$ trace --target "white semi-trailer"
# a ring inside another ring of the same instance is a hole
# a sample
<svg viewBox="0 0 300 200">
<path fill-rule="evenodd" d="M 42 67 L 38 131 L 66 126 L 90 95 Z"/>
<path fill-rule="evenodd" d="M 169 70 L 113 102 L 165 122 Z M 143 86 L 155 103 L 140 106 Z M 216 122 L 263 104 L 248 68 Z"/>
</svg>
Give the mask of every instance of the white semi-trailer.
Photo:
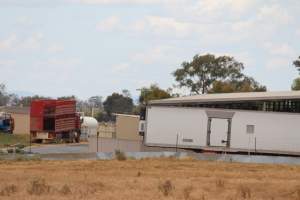
<svg viewBox="0 0 300 200">
<path fill-rule="evenodd" d="M 278 112 L 272 107 L 274 111 L 270 112 L 266 103 L 261 104 L 264 106 L 263 110 L 252 110 L 212 108 L 198 106 L 182 106 L 182 102 L 176 100 L 176 104 L 172 104 L 172 99 L 168 101 L 164 100 L 151 103 L 146 107 L 146 117 L 144 126 L 144 144 L 147 146 L 172 147 L 208 150 L 251 152 L 293 154 L 300 154 L 300 113 L 296 112 L 300 108 L 300 104 L 294 103 L 299 100 L 290 101 L 285 103 L 287 105 L 286 109 L 293 111 L 287 106 L 294 105 L 293 112 Z M 279 104 L 278 108 L 283 110 L 284 104 Z M 300 93 L 297 91 L 295 98 L 300 97 Z M 221 107 L 220 101 L 214 105 Z M 259 104 L 258 101 L 251 103 Z M 231 99 L 230 104 L 235 100 Z"/>
</svg>

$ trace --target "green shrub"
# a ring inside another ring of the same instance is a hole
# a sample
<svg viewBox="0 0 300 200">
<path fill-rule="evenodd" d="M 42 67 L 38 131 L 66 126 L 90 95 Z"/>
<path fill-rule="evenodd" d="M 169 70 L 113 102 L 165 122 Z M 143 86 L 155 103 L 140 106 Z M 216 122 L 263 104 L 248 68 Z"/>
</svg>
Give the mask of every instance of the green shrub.
<svg viewBox="0 0 300 200">
<path fill-rule="evenodd" d="M 116 150 L 115 153 L 116 159 L 120 161 L 123 161 L 127 159 L 127 158 L 124 152 L 120 151 L 121 150 Z"/>
</svg>

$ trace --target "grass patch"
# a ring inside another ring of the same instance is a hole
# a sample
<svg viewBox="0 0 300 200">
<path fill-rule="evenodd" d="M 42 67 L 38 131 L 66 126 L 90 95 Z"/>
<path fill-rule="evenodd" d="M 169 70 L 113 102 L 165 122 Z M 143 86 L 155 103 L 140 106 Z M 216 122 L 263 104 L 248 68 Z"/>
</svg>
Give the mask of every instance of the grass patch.
<svg viewBox="0 0 300 200">
<path fill-rule="evenodd" d="M 158 187 L 159 191 L 165 196 L 169 196 L 171 193 L 175 188 L 170 180 L 165 181 L 164 183 L 160 183 Z"/>
<path fill-rule="evenodd" d="M 41 161 L 41 159 L 38 155 L 34 156 L 36 155 L 32 156 L 29 156 L 31 157 L 24 155 L 19 155 L 13 160 L 16 161 Z"/>
<path fill-rule="evenodd" d="M 121 150 L 116 150 L 115 153 L 116 159 L 120 161 L 124 161 L 128 159 L 127 158 L 124 152 L 120 151 Z"/>
<path fill-rule="evenodd" d="M 190 185 L 190 186 L 185 187 L 183 190 L 183 196 L 185 200 L 189 200 L 190 198 L 191 193 L 193 190 L 193 186 Z"/>
<path fill-rule="evenodd" d="M 17 192 L 17 186 L 13 184 L 9 185 L 8 185 L 1 189 L 0 194 L 0 196 L 9 196 Z"/>
<path fill-rule="evenodd" d="M 222 179 L 217 179 L 216 182 L 216 187 L 222 189 L 223 189 L 225 185 L 225 181 Z"/>
<path fill-rule="evenodd" d="M 2 181 L 0 185 L 0 199 L 10 200 L 25 199 L 36 200 L 40 199 L 45 200 L 64 200 L 69 199 L 73 200 L 86 199 L 102 199 L 117 200 L 121 199 L 140 200 L 160 199 L 205 200 L 275 200 L 300 200 L 300 165 L 252 164 L 233 163 L 219 162 L 212 162 L 192 160 L 182 160 L 160 159 L 156 159 L 121 161 L 115 160 L 96 161 L 91 160 L 23 162 L 3 161 L 0 162 L 0 180 Z"/>
<path fill-rule="evenodd" d="M 12 134 L 0 133 L 0 148 L 3 148 L 8 146 L 11 145 L 19 144 L 21 146 L 28 146 L 29 144 L 29 134 L 16 135 Z"/>
<path fill-rule="evenodd" d="M 242 198 L 243 199 L 251 198 L 251 191 L 250 187 L 249 187 L 246 185 L 239 185 L 237 188 L 237 192 L 238 196 Z"/>
<path fill-rule="evenodd" d="M 60 194 L 64 195 L 68 195 L 72 193 L 72 192 L 69 186 L 65 184 L 60 190 L 59 189 Z"/>
<path fill-rule="evenodd" d="M 38 178 L 30 182 L 30 184 L 27 190 L 28 194 L 32 195 L 36 195 L 39 196 L 45 194 L 49 194 L 51 189 L 51 186 L 46 183 L 45 179 L 41 178 Z"/>
</svg>

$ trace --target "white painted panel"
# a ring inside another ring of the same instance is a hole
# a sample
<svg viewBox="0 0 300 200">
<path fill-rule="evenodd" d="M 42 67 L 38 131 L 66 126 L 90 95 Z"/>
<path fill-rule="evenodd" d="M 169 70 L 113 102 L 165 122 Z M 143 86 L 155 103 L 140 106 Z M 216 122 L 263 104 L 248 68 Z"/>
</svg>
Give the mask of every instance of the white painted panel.
<svg viewBox="0 0 300 200">
<path fill-rule="evenodd" d="M 231 147 L 236 148 L 246 148 L 255 149 L 255 137 L 257 143 L 256 148 L 261 150 L 284 151 L 300 152 L 300 114 L 295 114 L 258 112 L 244 112 L 240 111 L 236 112 L 233 118 L 232 124 Z M 254 125 L 254 133 L 250 135 L 246 133 L 247 131 L 247 125 Z M 250 136 L 250 142 L 248 141 Z"/>
<path fill-rule="evenodd" d="M 221 119 L 213 118 L 211 122 L 211 127 L 210 144 L 212 146 L 226 146 L 226 142 L 224 143 L 222 143 L 222 140 L 227 141 L 228 124 L 228 120 L 226 119 Z"/>
<path fill-rule="evenodd" d="M 247 111 L 242 111 L 234 110 L 235 113 L 232 119 L 231 140 L 231 148 L 249 149 L 254 150 L 255 146 L 255 137 L 256 139 L 256 148 L 260 150 L 281 151 L 300 152 L 300 114 L 296 114 L 269 112 Z M 148 108 L 147 112 L 146 131 L 145 144 L 153 144 L 159 146 L 176 146 L 176 139 L 178 133 L 178 145 L 187 147 L 198 148 L 202 146 L 206 146 L 207 126 L 207 116 L 204 108 L 191 108 L 169 107 L 157 107 L 153 106 Z M 251 134 L 247 134 L 247 125 L 254 125 L 254 133 Z M 214 128 L 219 129 L 219 125 Z M 223 129 L 221 124 L 220 129 Z"/>
<path fill-rule="evenodd" d="M 160 107 L 159 107 L 148 107 L 147 112 L 146 132 L 145 143 L 148 144 L 152 144 L 166 146 L 176 146 L 177 136 L 178 134 L 178 145 L 198 147 L 206 145 L 207 127 L 207 117 L 205 111 L 203 110 L 191 108 Z"/>
</svg>

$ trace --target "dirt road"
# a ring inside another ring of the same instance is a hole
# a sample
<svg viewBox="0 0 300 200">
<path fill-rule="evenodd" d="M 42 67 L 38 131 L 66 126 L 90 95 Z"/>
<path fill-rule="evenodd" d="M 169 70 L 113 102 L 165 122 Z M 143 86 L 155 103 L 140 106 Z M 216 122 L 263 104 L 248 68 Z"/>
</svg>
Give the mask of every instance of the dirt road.
<svg viewBox="0 0 300 200">
<path fill-rule="evenodd" d="M 269 165 L 225 163 L 217 162 L 197 161 L 189 159 L 184 160 L 166 159 L 145 159 L 147 160 L 105 161 L 29 161 L 25 162 L 5 161 L 0 161 L 0 199 L 42 199 L 47 200 L 74 199 L 131 199 L 135 200 L 146 199 L 199 199 L 203 200 L 214 199 L 300 199 L 300 166 Z"/>
</svg>

